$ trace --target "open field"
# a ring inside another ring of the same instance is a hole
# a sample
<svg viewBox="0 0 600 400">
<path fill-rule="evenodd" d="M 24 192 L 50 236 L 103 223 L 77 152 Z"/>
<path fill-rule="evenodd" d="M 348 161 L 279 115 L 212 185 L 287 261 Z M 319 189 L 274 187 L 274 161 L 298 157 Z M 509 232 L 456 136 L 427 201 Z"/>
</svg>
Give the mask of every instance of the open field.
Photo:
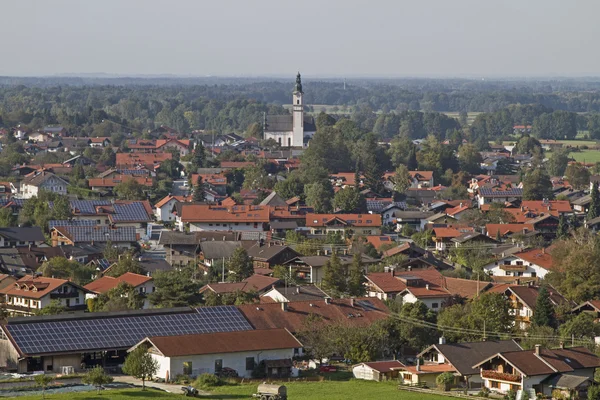
<svg viewBox="0 0 600 400">
<path fill-rule="evenodd" d="M 359 399 L 367 400 L 372 399 L 423 400 L 436 400 L 455 399 L 452 397 L 412 392 L 398 390 L 396 382 L 380 382 L 352 380 L 346 381 L 298 382 L 285 383 L 288 389 L 288 395 L 291 399 L 314 400 L 320 399 L 336 400 Z M 46 395 L 46 399 L 55 400 L 120 400 L 153 399 L 157 400 L 182 398 L 182 394 L 173 394 L 151 389 L 144 391 L 137 389 L 113 390 L 106 390 L 99 394 L 95 392 L 75 393 L 65 393 Z M 256 383 L 250 384 L 228 385 L 215 388 L 212 394 L 200 396 L 201 399 L 250 399 L 257 387 Z M 16 397 L 20 400 L 41 400 L 43 395 Z"/>
<path fill-rule="evenodd" d="M 583 150 L 585 151 L 578 152 L 574 152 L 570 153 L 570 156 L 574 158 L 575 160 L 579 162 L 592 163 L 600 162 L 600 151 L 598 150 Z"/>
<path fill-rule="evenodd" d="M 452 397 L 425 394 L 398 390 L 396 382 L 379 382 L 356 380 L 348 381 L 297 382 L 285 383 L 288 389 L 288 397 L 292 399 L 313 400 L 321 399 L 334 400 L 361 399 L 387 399 L 410 400 L 438 400 L 451 399 Z M 257 384 L 243 384 L 245 385 L 226 386 L 215 388 L 214 393 L 223 397 L 213 397 L 216 399 L 236 399 L 249 398 L 256 389 Z"/>
<path fill-rule="evenodd" d="M 467 115 L 467 125 L 471 125 L 477 116 L 478 115 L 482 113 L 480 112 L 468 112 Z M 460 112 L 440 112 L 450 117 L 454 118 L 459 119 Z"/>
<path fill-rule="evenodd" d="M 182 395 L 169 393 L 153 389 L 148 389 L 142 392 L 141 388 L 137 389 L 109 390 L 104 390 L 99 395 L 96 391 L 90 392 L 68 393 L 46 394 L 46 399 L 51 400 L 119 400 L 154 399 L 158 400 L 182 398 Z M 21 400 L 38 400 L 42 399 L 41 391 L 39 395 L 29 396 L 24 396 L 12 397 Z"/>
</svg>

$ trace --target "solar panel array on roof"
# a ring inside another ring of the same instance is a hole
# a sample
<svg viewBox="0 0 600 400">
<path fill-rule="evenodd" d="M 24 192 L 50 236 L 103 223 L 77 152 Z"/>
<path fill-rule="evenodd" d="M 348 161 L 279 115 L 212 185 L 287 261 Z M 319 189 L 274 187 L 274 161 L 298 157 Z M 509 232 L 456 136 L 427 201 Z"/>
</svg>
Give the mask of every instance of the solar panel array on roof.
<svg viewBox="0 0 600 400">
<path fill-rule="evenodd" d="M 97 222 L 92 220 L 52 220 L 47 224 L 49 224 L 49 228 L 50 230 L 55 227 L 60 226 L 94 226 L 98 223 Z"/>
<path fill-rule="evenodd" d="M 110 205 L 112 202 L 105 200 L 70 200 L 71 209 L 75 211 L 79 214 L 95 215 L 96 213 L 95 206 L 101 206 Z"/>
<path fill-rule="evenodd" d="M 23 354 L 42 354 L 115 349 L 131 347 L 146 337 L 159 336 L 167 336 L 248 330 L 254 329 L 235 306 L 217 306 L 197 309 L 193 312 L 147 315 L 139 315 L 97 318 L 74 319 L 51 321 L 9 323 L 5 327 Z"/>
<path fill-rule="evenodd" d="M 111 217 L 114 222 L 133 221 L 150 221 L 150 218 L 143 204 L 139 202 L 127 204 L 114 204 L 114 214 L 111 215 Z"/>
<path fill-rule="evenodd" d="M 144 169 L 121 169 L 117 171 L 123 175 L 148 175 L 148 170 Z"/>
<path fill-rule="evenodd" d="M 508 196 L 512 196 L 519 197 L 523 195 L 523 189 L 519 188 L 511 188 L 503 191 L 499 191 L 493 190 L 489 188 L 480 188 L 479 190 L 479 194 L 483 196 L 493 197 L 494 196 L 503 197 Z"/>
<path fill-rule="evenodd" d="M 379 200 L 367 200 L 367 210 L 370 212 L 374 212 L 378 213 L 382 211 L 387 207 L 393 205 L 397 207 L 402 209 L 406 209 L 407 207 L 406 203 L 404 202 L 395 202 Z"/>
<path fill-rule="evenodd" d="M 92 242 L 90 241 L 103 242 L 109 241 L 116 242 L 135 242 L 137 239 L 135 227 L 128 226 L 113 228 L 106 226 L 67 226 L 69 227 L 62 227 L 67 231 L 74 242 Z"/>
</svg>

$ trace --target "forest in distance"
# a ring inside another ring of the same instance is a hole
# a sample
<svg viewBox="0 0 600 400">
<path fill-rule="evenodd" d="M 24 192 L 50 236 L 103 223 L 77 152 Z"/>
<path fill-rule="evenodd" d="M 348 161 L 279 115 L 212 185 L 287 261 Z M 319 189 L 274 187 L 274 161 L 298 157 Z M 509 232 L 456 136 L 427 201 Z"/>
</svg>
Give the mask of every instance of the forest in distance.
<svg viewBox="0 0 600 400">
<path fill-rule="evenodd" d="M 304 86 L 306 110 L 315 116 L 327 106 L 327 111 L 335 111 L 335 118 L 351 120 L 356 129 L 373 132 L 384 140 L 399 136 L 417 140 L 434 134 L 439 140 L 464 138 L 485 150 L 489 141 L 512 140 L 513 125 L 532 125 L 531 134 L 539 139 L 574 139 L 582 130 L 589 139 L 600 139 L 600 80 L 571 79 L 561 80 L 498 80 L 494 81 L 447 79 L 356 79 L 307 80 Z M 169 126 L 183 133 L 199 130 L 220 133 L 236 132 L 261 138 L 264 114 L 285 114 L 290 111 L 284 107 L 290 102 L 292 80 L 265 80 L 246 78 L 178 78 L 0 77 L 0 127 L 11 128 L 20 124 L 34 130 L 49 125 L 59 125 L 80 136 L 112 136 L 118 133 L 142 133 L 162 125 Z M 473 120 L 466 121 L 469 112 Z"/>
</svg>

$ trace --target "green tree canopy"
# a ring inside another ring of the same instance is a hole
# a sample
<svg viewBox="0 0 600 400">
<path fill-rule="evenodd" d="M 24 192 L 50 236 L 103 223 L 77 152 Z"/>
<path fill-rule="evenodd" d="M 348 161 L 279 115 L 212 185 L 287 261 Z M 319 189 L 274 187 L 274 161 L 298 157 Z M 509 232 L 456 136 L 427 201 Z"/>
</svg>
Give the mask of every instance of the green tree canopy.
<svg viewBox="0 0 600 400">
<path fill-rule="evenodd" d="M 334 209 L 347 213 L 358 213 L 363 212 L 366 208 L 366 201 L 364 197 L 356 190 L 352 187 L 345 187 L 338 191 L 334 196 L 333 201 L 333 205 Z"/>
<path fill-rule="evenodd" d="M 543 168 L 538 167 L 531 170 L 526 174 L 523 183 L 523 200 L 535 200 L 552 199 L 554 196 L 552 184 L 549 176 Z"/>
<path fill-rule="evenodd" d="M 126 374 L 142 380 L 142 385 L 144 391 L 145 389 L 145 380 L 151 380 L 153 376 L 157 373 L 159 365 L 157 360 L 153 359 L 150 354 L 144 346 L 139 346 L 129 353 L 129 354 L 126 358 L 122 368 L 123 372 Z"/>
<path fill-rule="evenodd" d="M 254 274 L 254 270 L 252 261 L 247 252 L 243 247 L 237 247 L 234 251 L 231 257 L 227 263 L 226 268 L 229 272 L 228 277 L 229 282 L 239 282 L 249 277 Z"/>
<path fill-rule="evenodd" d="M 155 306 L 161 308 L 166 308 L 190 306 L 199 304 L 200 300 L 199 290 L 202 285 L 196 278 L 197 271 L 196 266 L 189 266 L 173 270 L 159 271 L 153 274 L 153 279 L 156 290 L 148 295 L 150 302 Z"/>
</svg>

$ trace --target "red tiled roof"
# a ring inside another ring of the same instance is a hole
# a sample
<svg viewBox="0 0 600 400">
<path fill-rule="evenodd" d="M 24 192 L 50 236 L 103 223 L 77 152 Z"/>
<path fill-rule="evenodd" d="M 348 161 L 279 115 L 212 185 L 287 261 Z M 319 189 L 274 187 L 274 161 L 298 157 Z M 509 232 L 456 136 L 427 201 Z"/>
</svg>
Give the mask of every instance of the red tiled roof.
<svg viewBox="0 0 600 400">
<path fill-rule="evenodd" d="M 184 222 L 226 222 L 233 223 L 237 222 L 244 223 L 265 223 L 269 222 L 269 216 L 270 206 L 244 206 L 246 205 L 228 207 L 220 206 L 192 204 L 183 204 L 181 219 Z"/>
<path fill-rule="evenodd" d="M 164 161 L 171 159 L 173 157 L 172 153 L 166 152 L 162 153 L 116 153 L 116 165 L 121 168 L 126 167 L 135 167 L 141 165 L 151 168 L 153 168 L 158 165 Z"/>
<path fill-rule="evenodd" d="M 448 364 L 424 364 L 420 366 L 418 372 L 416 366 L 406 366 L 401 369 L 417 375 L 424 374 L 434 374 L 446 372 L 455 372 L 456 370 L 452 365 Z"/>
<path fill-rule="evenodd" d="M 88 187 L 108 187 L 112 188 L 122 183 L 130 180 L 134 180 L 139 184 L 150 187 L 153 185 L 153 179 L 150 177 L 140 177 L 129 175 L 116 175 L 110 178 L 92 178 L 88 179 Z"/>
<path fill-rule="evenodd" d="M 227 177 L 223 174 L 193 174 L 191 179 L 192 185 L 196 185 L 198 181 L 198 177 L 202 177 L 202 183 L 207 183 L 216 186 L 220 186 L 227 185 Z"/>
<path fill-rule="evenodd" d="M 143 275 L 128 272 L 118 277 L 104 276 L 95 280 L 83 287 L 92 292 L 100 294 L 101 293 L 105 293 L 116 287 L 121 283 L 126 283 L 134 287 L 137 287 L 147 282 L 152 280 L 154 278 Z"/>
<path fill-rule="evenodd" d="M 210 283 L 204 286 L 199 292 L 204 292 L 207 290 L 211 290 L 217 294 L 233 293 L 237 291 L 248 292 L 252 291 L 259 292 L 263 291 L 280 282 L 279 279 L 255 273 L 241 282 L 233 283 Z"/>
<path fill-rule="evenodd" d="M 173 357 L 225 353 L 248 352 L 256 352 L 270 350 L 301 348 L 302 344 L 286 329 L 268 329 L 264 330 L 241 331 L 197 334 L 174 336 L 163 336 L 146 338 L 141 342 L 148 341 L 161 353 L 167 357 Z"/>
<path fill-rule="evenodd" d="M 492 237 L 496 237 L 499 230 L 501 236 L 504 236 L 508 234 L 521 233 L 525 230 L 532 233 L 535 229 L 533 224 L 511 223 L 509 224 L 486 224 L 486 228 L 487 236 Z"/>
<path fill-rule="evenodd" d="M 380 227 L 382 224 L 382 220 L 381 215 L 377 214 L 317 214 L 309 213 L 305 215 L 306 227 L 320 227 L 327 226 L 331 222 L 338 220 L 343 224 L 347 224 L 348 226 L 365 227 Z"/>
<path fill-rule="evenodd" d="M 528 250 L 514 254 L 515 257 L 519 257 L 523 260 L 539 266 L 547 270 L 551 270 L 553 265 L 553 259 L 550 253 L 543 248 L 534 249 Z"/>
<path fill-rule="evenodd" d="M 299 332 L 305 328 L 307 318 L 311 315 L 319 316 L 328 322 L 344 322 L 356 326 L 368 326 L 377 321 L 388 318 L 390 312 L 384 302 L 376 298 L 359 298 L 355 299 L 332 299 L 329 304 L 324 300 L 289 302 L 285 311 L 282 309 L 282 305 L 277 303 L 240 305 L 238 308 L 255 329 L 285 328 L 292 332 Z M 364 302 L 368 302 L 370 306 L 363 306 Z"/>
<path fill-rule="evenodd" d="M 388 236 L 366 236 L 366 241 L 372 245 L 375 249 L 379 250 L 381 246 L 386 245 L 395 245 L 395 242 Z"/>
<path fill-rule="evenodd" d="M 33 278 L 30 276 L 25 276 L 13 284 L 6 287 L 0 290 L 0 293 L 10 296 L 30 298 L 35 299 L 39 299 L 47 295 L 64 284 L 69 283 L 69 280 L 43 277 L 37 277 Z"/>
<path fill-rule="evenodd" d="M 573 212 L 570 202 L 565 200 L 564 201 L 559 200 L 555 201 L 550 201 L 546 203 L 542 201 L 523 201 L 520 208 L 504 208 L 504 210 L 515 217 L 515 222 L 522 223 L 538 216 L 549 214 L 557 217 L 561 214 Z"/>
<path fill-rule="evenodd" d="M 398 272 L 393 275 L 390 273 L 372 273 L 367 275 L 367 279 L 385 293 L 397 293 L 407 290 L 416 297 L 450 297 L 450 292 L 445 287 L 445 279 L 440 272 L 434 269 L 425 269 L 423 270 L 418 270 Z M 411 277 L 420 279 L 423 283 L 418 286 L 410 286 L 403 278 Z"/>
<path fill-rule="evenodd" d="M 376 371 L 381 372 L 388 372 L 394 369 L 397 369 L 401 367 L 405 367 L 405 365 L 399 361 L 397 360 L 391 360 L 389 361 L 384 361 L 368 362 L 362 363 L 365 365 Z"/>
<path fill-rule="evenodd" d="M 162 207 L 170 201 L 175 200 L 179 202 L 188 202 L 192 201 L 192 197 L 167 195 L 153 206 L 156 208 L 160 208 Z"/>
</svg>

